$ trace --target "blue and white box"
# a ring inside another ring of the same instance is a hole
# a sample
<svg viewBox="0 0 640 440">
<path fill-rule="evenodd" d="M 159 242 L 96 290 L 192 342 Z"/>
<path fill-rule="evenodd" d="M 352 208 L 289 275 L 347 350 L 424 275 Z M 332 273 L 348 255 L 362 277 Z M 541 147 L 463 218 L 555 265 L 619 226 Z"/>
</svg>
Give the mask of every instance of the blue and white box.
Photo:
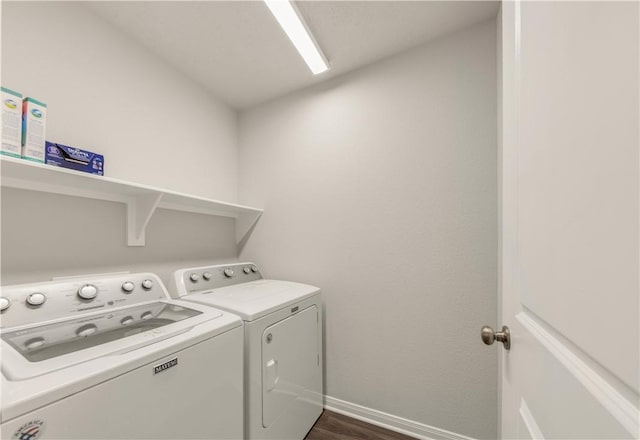
<svg viewBox="0 0 640 440">
<path fill-rule="evenodd" d="M 104 156 L 96 153 L 65 145 L 46 141 L 45 148 L 45 160 L 46 164 L 57 166 L 98 175 L 104 175 Z"/>
</svg>

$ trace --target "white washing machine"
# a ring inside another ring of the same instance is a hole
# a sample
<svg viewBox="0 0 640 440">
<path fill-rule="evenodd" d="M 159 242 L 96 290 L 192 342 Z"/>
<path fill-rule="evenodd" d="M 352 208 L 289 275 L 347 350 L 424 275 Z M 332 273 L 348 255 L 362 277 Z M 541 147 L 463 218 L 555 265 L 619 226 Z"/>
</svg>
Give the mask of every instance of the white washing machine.
<svg viewBox="0 0 640 440">
<path fill-rule="evenodd" d="M 264 279 L 256 266 L 252 262 L 177 270 L 174 275 L 174 285 L 171 293 L 184 300 L 212 306 L 238 315 L 244 320 L 245 364 L 245 438 L 251 440 L 265 439 L 282 440 L 302 440 L 322 413 L 323 403 L 322 314 L 321 292 L 319 288 L 299 283 Z"/>
<path fill-rule="evenodd" d="M 3 287 L 0 299 L 1 379 L 0 415 L 2 438 L 25 440 L 48 439 L 243 439 L 243 328 L 241 319 L 229 313 L 196 304 L 172 300 L 158 277 L 149 273 L 85 277 Z"/>
</svg>

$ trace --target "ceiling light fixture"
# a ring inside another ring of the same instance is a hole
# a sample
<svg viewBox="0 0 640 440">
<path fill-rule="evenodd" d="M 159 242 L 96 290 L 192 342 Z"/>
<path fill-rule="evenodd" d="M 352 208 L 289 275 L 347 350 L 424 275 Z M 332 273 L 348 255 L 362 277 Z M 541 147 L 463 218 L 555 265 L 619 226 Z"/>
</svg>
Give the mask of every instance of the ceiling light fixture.
<svg viewBox="0 0 640 440">
<path fill-rule="evenodd" d="M 313 74 L 318 74 L 328 70 L 328 64 L 325 58 L 294 5 L 290 0 L 265 0 L 264 1 L 287 35 L 305 61 Z"/>
</svg>

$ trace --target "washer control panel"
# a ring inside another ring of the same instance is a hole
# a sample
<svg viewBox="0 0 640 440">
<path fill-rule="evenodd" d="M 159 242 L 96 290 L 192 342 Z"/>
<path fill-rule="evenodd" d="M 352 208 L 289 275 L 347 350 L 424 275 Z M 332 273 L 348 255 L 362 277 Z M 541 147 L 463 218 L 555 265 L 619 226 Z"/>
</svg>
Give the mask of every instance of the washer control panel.
<svg viewBox="0 0 640 440">
<path fill-rule="evenodd" d="M 163 301 L 156 301 L 133 306 L 84 315 L 43 324 L 17 327 L 13 329 L 4 329 L 0 334 L 2 341 L 8 343 L 29 362 L 38 362 L 99 345 L 138 334 L 158 334 L 162 332 L 161 327 L 200 314 L 201 312 Z"/>
<path fill-rule="evenodd" d="M 153 273 L 139 273 L 81 277 L 31 284 L 3 286 L 0 295 L 0 327 L 5 328 L 75 316 L 90 312 L 160 300 L 170 298 L 160 279 Z"/>
<path fill-rule="evenodd" d="M 254 263 L 238 263 L 183 269 L 177 271 L 174 275 L 175 287 L 178 295 L 213 289 L 263 279 L 263 277 L 258 267 Z"/>
</svg>

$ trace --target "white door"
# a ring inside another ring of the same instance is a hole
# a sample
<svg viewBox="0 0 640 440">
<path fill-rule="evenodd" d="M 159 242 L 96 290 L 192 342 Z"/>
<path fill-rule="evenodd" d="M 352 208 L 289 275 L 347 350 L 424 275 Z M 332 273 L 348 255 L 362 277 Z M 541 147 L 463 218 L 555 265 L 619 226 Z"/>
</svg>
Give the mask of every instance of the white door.
<svg viewBox="0 0 640 440">
<path fill-rule="evenodd" d="M 502 323 L 511 329 L 511 349 L 507 352 L 499 342 L 490 347 L 501 351 L 501 433 L 503 438 L 639 438 L 639 350 L 639 239 L 639 2 L 536 2 L 504 1 L 498 22 L 500 59 L 500 126 L 501 309 Z"/>
</svg>

